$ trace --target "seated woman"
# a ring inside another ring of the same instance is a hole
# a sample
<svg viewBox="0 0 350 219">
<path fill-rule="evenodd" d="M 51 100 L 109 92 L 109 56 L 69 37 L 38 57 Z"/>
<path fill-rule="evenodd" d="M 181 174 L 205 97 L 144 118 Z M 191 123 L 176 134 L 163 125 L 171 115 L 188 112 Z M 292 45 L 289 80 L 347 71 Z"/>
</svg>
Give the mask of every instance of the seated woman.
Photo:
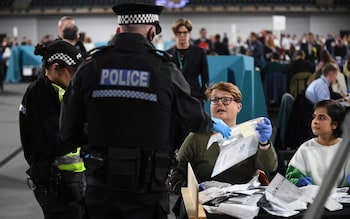
<svg viewBox="0 0 350 219">
<path fill-rule="evenodd" d="M 214 142 L 207 151 L 207 144 L 213 132 L 209 132 L 202 134 L 190 133 L 185 140 L 179 150 L 177 157 L 178 165 L 174 170 L 170 177 L 170 186 L 173 192 L 179 194 L 182 187 L 186 186 L 187 182 L 187 168 L 188 162 L 190 162 L 199 183 L 212 180 L 233 184 L 246 183 L 259 173 L 259 169 L 264 171 L 271 172 L 276 170 L 277 166 L 277 156 L 274 148 L 269 139 L 272 133 L 271 121 L 264 117 L 264 122 L 258 123 L 257 130 L 259 133 L 259 146 L 256 154 L 242 161 L 221 173 L 211 178 L 211 174 L 220 151 L 218 142 Z M 242 96 L 239 88 L 231 83 L 223 82 L 219 82 L 206 90 L 206 94 L 211 103 L 210 108 L 212 117 L 221 118 L 229 127 L 235 127 L 237 115 L 242 108 Z"/>
<path fill-rule="evenodd" d="M 345 109 L 341 104 L 334 100 L 323 100 L 314 105 L 314 109 L 313 118 L 311 124 L 311 128 L 313 133 L 316 137 L 304 142 L 298 149 L 290 161 L 286 173 L 286 178 L 294 184 L 300 187 L 312 184 L 316 185 L 320 185 L 325 177 L 327 177 L 327 172 L 329 167 L 332 163 L 334 157 L 337 152 L 342 140 L 341 135 L 341 125 L 345 116 Z M 336 185 L 340 187 L 348 185 L 347 177 L 350 173 L 349 172 L 350 163 L 344 165 L 342 170 L 339 171 L 339 177 L 335 179 Z"/>
</svg>

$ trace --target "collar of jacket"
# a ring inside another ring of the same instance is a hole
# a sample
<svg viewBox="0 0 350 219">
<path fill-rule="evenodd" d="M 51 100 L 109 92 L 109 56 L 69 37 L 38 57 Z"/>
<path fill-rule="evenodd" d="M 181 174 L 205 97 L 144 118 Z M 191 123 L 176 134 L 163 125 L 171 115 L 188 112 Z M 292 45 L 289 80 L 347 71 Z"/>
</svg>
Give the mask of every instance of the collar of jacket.
<svg viewBox="0 0 350 219">
<path fill-rule="evenodd" d="M 155 48 L 152 43 L 143 36 L 141 34 L 135 33 L 119 33 L 116 37 L 114 44 L 119 51 L 123 51 L 136 52 L 145 51 L 155 49 Z"/>
</svg>

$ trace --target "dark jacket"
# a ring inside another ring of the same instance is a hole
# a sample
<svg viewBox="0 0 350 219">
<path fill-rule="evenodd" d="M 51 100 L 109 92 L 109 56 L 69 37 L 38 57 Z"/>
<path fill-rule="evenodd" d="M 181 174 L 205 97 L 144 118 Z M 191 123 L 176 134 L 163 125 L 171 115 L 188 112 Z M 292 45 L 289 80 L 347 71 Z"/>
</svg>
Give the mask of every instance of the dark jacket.
<svg viewBox="0 0 350 219">
<path fill-rule="evenodd" d="M 309 51 L 309 44 L 307 43 L 302 43 L 300 49 L 304 51 L 305 55 L 305 60 L 309 61 L 315 67 L 320 60 L 321 49 L 320 45 L 315 43 L 313 44 L 312 44 L 310 52 Z"/>
<path fill-rule="evenodd" d="M 193 96 L 200 100 L 203 104 L 207 98 L 206 99 L 205 91 L 209 83 L 209 79 L 208 64 L 207 57 L 203 49 L 193 45 L 190 45 L 189 49 L 184 56 L 182 61 L 178 52 L 177 51 L 176 47 L 173 47 L 167 51 L 173 56 L 172 60 L 182 72 L 187 82 L 190 84 L 191 94 Z M 201 84 L 199 81 L 199 75 L 201 78 Z M 181 65 L 183 66 L 182 71 L 181 69 Z"/>
<path fill-rule="evenodd" d="M 200 102 L 191 96 L 189 85 L 165 52 L 156 50 L 151 43 L 140 34 L 122 33 L 116 37 L 115 45 L 105 48 L 93 55 L 93 59 L 81 67 L 77 72 L 66 92 L 62 103 L 61 126 L 61 133 L 63 141 L 69 145 L 80 145 L 83 140 L 83 134 L 84 124 L 88 123 L 88 139 L 89 149 L 110 148 L 145 148 L 167 155 L 170 149 L 169 144 L 169 134 L 171 116 L 176 115 L 188 129 L 198 132 L 208 130 L 211 126 L 211 119 L 204 111 Z"/>
<path fill-rule="evenodd" d="M 30 167 L 28 173 L 34 182 L 38 184 L 47 184 L 49 179 L 51 167 L 56 156 L 63 155 L 73 150 L 70 148 L 64 148 L 59 135 L 59 124 L 60 108 L 61 104 L 58 95 L 58 91 L 52 85 L 53 82 L 46 77 L 42 77 L 30 84 L 27 89 L 23 97 L 20 108 L 19 119 L 21 141 L 25 157 Z"/>
</svg>

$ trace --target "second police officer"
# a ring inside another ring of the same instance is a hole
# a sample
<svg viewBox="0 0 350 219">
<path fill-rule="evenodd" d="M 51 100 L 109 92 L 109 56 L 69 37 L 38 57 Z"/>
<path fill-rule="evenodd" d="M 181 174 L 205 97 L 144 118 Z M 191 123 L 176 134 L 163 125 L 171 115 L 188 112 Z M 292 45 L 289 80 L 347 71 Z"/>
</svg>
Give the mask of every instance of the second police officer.
<svg viewBox="0 0 350 219">
<path fill-rule="evenodd" d="M 168 194 L 166 183 L 169 166 L 169 130 L 171 117 L 174 113 L 189 130 L 196 132 L 206 131 L 210 129 L 220 132 L 227 138 L 230 134 L 230 129 L 220 120 L 212 119 L 203 111 L 202 104 L 196 99 L 190 95 L 190 87 L 181 73 L 171 61 L 166 53 L 156 50 L 152 43 L 155 35 L 160 33 L 159 16 L 164 7 L 160 6 L 139 4 L 122 4 L 114 6 L 113 11 L 117 14 L 119 27 L 113 44 L 93 54 L 93 59 L 81 67 L 77 72 L 66 92 L 62 105 L 60 129 L 63 140 L 68 145 L 82 145 L 84 141 L 84 128 L 87 123 L 88 146 L 83 148 L 85 152 L 87 174 L 87 185 L 86 200 L 89 217 L 101 219 L 111 218 L 126 219 L 151 219 L 166 218 L 169 211 Z"/>
</svg>

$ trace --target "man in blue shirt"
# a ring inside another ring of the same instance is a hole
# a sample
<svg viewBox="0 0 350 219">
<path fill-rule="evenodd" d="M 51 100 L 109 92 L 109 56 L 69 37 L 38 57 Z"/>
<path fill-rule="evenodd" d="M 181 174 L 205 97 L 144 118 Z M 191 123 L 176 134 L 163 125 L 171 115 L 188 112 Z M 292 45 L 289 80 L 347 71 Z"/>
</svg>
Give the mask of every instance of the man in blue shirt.
<svg viewBox="0 0 350 219">
<path fill-rule="evenodd" d="M 305 92 L 305 96 L 314 104 L 322 100 L 330 99 L 331 98 L 330 93 L 329 86 L 336 81 L 337 75 L 339 71 L 339 69 L 337 65 L 333 63 L 327 63 L 322 69 L 322 73 L 321 77 L 313 81 L 307 88 Z"/>
</svg>

